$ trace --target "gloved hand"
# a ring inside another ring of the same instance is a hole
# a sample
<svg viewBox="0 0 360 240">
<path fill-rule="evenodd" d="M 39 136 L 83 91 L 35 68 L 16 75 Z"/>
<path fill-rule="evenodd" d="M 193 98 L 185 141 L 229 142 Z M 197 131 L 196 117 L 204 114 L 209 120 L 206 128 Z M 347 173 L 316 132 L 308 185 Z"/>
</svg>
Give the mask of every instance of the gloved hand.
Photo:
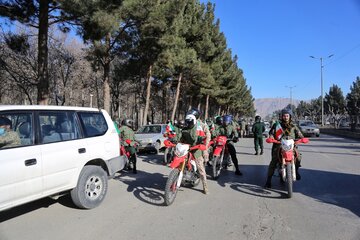
<svg viewBox="0 0 360 240">
<path fill-rule="evenodd" d="M 238 142 L 239 138 L 237 137 L 236 136 L 233 140 L 234 143 Z"/>
</svg>

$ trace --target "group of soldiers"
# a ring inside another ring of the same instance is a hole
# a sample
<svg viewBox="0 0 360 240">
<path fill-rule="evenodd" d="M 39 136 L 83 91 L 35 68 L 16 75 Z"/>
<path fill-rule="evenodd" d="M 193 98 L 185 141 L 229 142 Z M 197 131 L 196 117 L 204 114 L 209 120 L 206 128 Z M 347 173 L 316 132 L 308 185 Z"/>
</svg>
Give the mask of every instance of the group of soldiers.
<svg viewBox="0 0 360 240">
<path fill-rule="evenodd" d="M 184 121 L 179 121 L 173 124 L 169 123 L 171 127 L 172 136 L 179 142 L 194 146 L 200 144 L 209 145 L 210 140 L 218 136 L 226 136 L 233 141 L 227 143 L 228 150 L 235 168 L 235 174 L 241 176 L 242 174 L 239 168 L 238 161 L 235 148 L 233 144 L 237 142 L 240 136 L 242 136 L 241 132 L 242 126 L 238 122 L 234 121 L 232 115 L 216 116 L 213 121 L 209 120 L 204 122 L 200 119 L 201 113 L 198 109 L 192 108 L 186 115 Z M 122 143 L 130 154 L 129 160 L 132 164 L 132 169 L 135 174 L 137 172 L 136 165 L 136 145 L 135 134 L 131 127 L 133 123 L 131 119 L 125 119 L 118 130 Z M 283 130 L 283 135 L 298 139 L 303 137 L 300 131 L 291 119 L 292 115 L 291 111 L 284 109 L 281 114 L 279 122 Z M 205 163 L 209 161 L 209 154 L 208 150 L 198 150 L 193 153 L 195 160 L 203 185 L 203 190 L 204 194 L 209 194 L 205 169 Z M 254 135 L 254 146 L 256 155 L 264 153 L 263 140 L 263 134 L 265 127 L 261 120 L 260 116 L 257 116 L 251 130 Z M 268 170 L 268 176 L 264 187 L 271 188 L 271 178 L 274 173 L 277 164 L 279 160 L 279 153 L 280 145 L 274 143 L 272 149 L 272 158 Z M 297 153 L 296 166 L 296 176 L 299 181 L 301 177 L 298 171 L 300 165 L 301 155 Z M 270 137 L 275 137 L 275 123 L 269 133 Z"/>
</svg>

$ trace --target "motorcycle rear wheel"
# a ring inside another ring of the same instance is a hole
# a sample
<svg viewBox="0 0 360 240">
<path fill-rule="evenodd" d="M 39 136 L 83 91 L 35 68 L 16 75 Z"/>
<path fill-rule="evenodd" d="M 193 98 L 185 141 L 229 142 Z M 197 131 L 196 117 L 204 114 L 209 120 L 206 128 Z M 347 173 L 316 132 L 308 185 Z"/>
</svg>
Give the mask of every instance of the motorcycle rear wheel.
<svg viewBox="0 0 360 240">
<path fill-rule="evenodd" d="M 171 148 L 166 148 L 164 154 L 164 165 L 165 165 L 171 162 L 173 155 L 173 147 L 169 147 Z"/>
<path fill-rule="evenodd" d="M 198 172 L 193 174 L 195 174 L 194 178 L 195 176 L 195 179 L 191 184 L 192 187 L 195 187 L 199 185 L 200 181 L 200 177 Z"/>
<path fill-rule="evenodd" d="M 288 198 L 291 198 L 293 194 L 293 185 L 292 168 L 292 164 L 288 163 L 286 166 L 286 174 L 287 180 L 288 194 Z"/>
<path fill-rule="evenodd" d="M 223 154 L 219 155 L 221 156 L 214 156 L 213 160 L 212 171 L 212 176 L 214 180 L 218 179 L 219 176 L 221 171 L 223 159 Z"/>
<path fill-rule="evenodd" d="M 180 171 L 176 168 L 171 171 L 167 180 L 165 188 L 165 205 L 167 206 L 171 205 L 174 201 L 176 197 L 176 195 L 178 191 L 177 183 L 179 176 Z"/>
</svg>

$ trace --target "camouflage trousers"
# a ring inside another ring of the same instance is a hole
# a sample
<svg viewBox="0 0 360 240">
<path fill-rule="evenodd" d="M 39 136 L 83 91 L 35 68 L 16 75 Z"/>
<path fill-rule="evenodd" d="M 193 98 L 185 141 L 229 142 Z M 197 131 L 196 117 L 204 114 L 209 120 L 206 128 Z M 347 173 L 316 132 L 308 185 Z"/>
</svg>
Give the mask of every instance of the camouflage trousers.
<svg viewBox="0 0 360 240">
<path fill-rule="evenodd" d="M 204 189 L 207 188 L 207 179 L 205 169 L 204 160 L 203 156 L 201 156 L 197 158 L 196 157 L 195 162 L 197 167 L 200 175 L 200 178 L 203 184 L 203 187 Z"/>
</svg>

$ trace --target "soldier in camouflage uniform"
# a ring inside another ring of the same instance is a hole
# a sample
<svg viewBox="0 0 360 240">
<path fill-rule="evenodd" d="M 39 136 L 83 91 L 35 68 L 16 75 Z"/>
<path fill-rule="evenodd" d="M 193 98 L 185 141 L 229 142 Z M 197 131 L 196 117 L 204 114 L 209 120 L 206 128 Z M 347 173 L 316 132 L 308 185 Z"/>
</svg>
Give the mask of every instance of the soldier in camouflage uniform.
<svg viewBox="0 0 360 240">
<path fill-rule="evenodd" d="M 206 143 L 203 143 L 208 147 L 210 146 L 208 146 L 211 139 L 211 133 L 207 124 L 201 121 L 201 114 L 200 110 L 196 108 L 193 108 L 189 110 L 186 115 L 194 115 L 196 119 L 196 120 L 200 125 L 204 132 L 207 137 L 206 138 Z M 207 150 L 206 151 L 202 151 L 203 153 L 203 157 L 206 164 L 209 160 L 209 151 Z"/>
<path fill-rule="evenodd" d="M 240 126 L 240 131 L 241 135 L 240 133 L 241 138 L 244 138 L 246 135 L 246 123 L 245 119 L 241 119 Z"/>
<path fill-rule="evenodd" d="M 210 133 L 212 134 L 212 138 L 213 138 L 216 136 L 216 132 L 217 133 L 219 128 L 221 127 L 223 123 L 222 116 L 219 116 L 219 115 L 215 117 L 214 130 Z"/>
<path fill-rule="evenodd" d="M 180 142 L 183 143 L 189 144 L 190 146 L 194 146 L 199 144 L 206 144 L 206 147 L 210 140 L 210 132 L 205 130 L 197 120 L 195 116 L 190 114 L 185 117 L 185 126 L 177 137 Z M 203 184 L 203 190 L 204 194 L 209 194 L 207 183 L 205 168 L 204 164 L 203 151 L 198 149 L 193 153 L 198 170 L 199 170 L 200 178 Z M 205 139 L 205 143 L 204 142 Z"/>
<path fill-rule="evenodd" d="M 133 120 L 129 119 L 125 119 L 122 121 L 122 125 L 119 130 L 120 134 L 119 135 L 121 139 L 121 144 L 125 145 L 125 150 L 130 153 L 130 157 L 129 160 L 130 164 L 128 166 L 128 170 L 132 169 L 134 174 L 138 173 L 137 172 L 136 161 L 137 163 L 136 151 L 136 147 L 135 149 L 136 143 L 135 138 L 135 134 L 131 127 L 132 127 Z"/>
<path fill-rule="evenodd" d="M 230 115 L 226 115 L 224 116 L 223 117 L 223 125 L 219 127 L 216 133 L 216 136 L 225 136 L 228 138 L 233 139 L 234 143 L 238 141 L 238 133 L 237 131 L 231 122 L 232 122 L 231 116 Z M 236 154 L 236 151 L 234 145 L 230 142 L 228 142 L 227 145 L 229 153 L 236 170 L 235 173 L 237 175 L 242 175 L 241 171 L 239 170 L 238 161 Z"/>
<path fill-rule="evenodd" d="M 297 126 L 293 124 L 291 117 L 292 117 L 292 111 L 288 109 L 283 109 L 281 113 L 281 120 L 280 124 L 283 131 L 283 137 L 287 137 L 293 139 L 300 139 L 304 137 L 303 135 Z M 268 176 L 265 185 L 266 188 L 271 188 L 271 179 L 273 175 L 279 161 L 279 157 L 281 146 L 281 144 L 274 143 L 272 149 L 272 158 L 268 168 Z M 301 154 L 298 153 L 296 145 L 294 148 L 296 160 L 295 162 L 296 174 L 296 179 L 298 180 L 302 179 L 299 173 L 299 168 L 301 165 Z M 269 135 L 271 138 L 275 138 L 276 128 L 276 124 L 273 125 L 269 132 Z"/>
<path fill-rule="evenodd" d="M 263 153 L 263 134 L 265 130 L 265 127 L 264 123 L 261 122 L 261 118 L 260 116 L 256 116 L 255 118 L 255 122 L 252 127 L 252 131 L 254 135 L 254 141 L 255 151 L 255 155 L 259 155 L 259 151 L 258 153 L 259 145 L 261 150 L 260 155 L 264 154 Z"/>
<path fill-rule="evenodd" d="M 4 117 L 0 117 L 0 148 L 5 148 L 17 146 L 21 145 L 21 143 L 19 135 L 11 129 L 12 125 L 11 121 L 8 118 Z"/>
</svg>

